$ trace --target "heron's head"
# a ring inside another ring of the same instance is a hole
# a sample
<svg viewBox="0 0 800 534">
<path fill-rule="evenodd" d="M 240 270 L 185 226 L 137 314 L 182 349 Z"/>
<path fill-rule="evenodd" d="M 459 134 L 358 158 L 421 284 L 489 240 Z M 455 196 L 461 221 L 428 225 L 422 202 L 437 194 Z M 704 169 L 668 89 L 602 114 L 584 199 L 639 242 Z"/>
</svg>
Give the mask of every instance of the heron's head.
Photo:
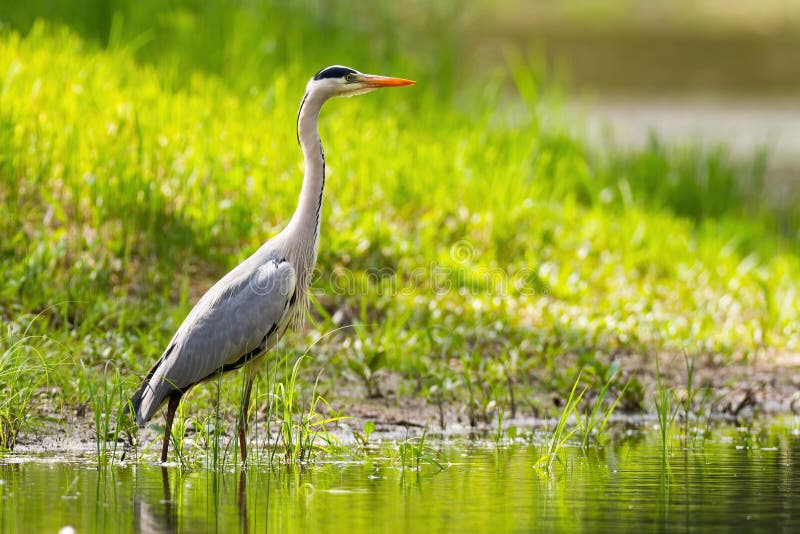
<svg viewBox="0 0 800 534">
<path fill-rule="evenodd" d="M 336 65 L 321 69 L 308 83 L 307 92 L 319 92 L 328 98 L 340 96 L 348 97 L 367 93 L 383 87 L 395 87 L 415 84 L 415 81 L 399 78 L 366 74 L 348 67 Z"/>
</svg>

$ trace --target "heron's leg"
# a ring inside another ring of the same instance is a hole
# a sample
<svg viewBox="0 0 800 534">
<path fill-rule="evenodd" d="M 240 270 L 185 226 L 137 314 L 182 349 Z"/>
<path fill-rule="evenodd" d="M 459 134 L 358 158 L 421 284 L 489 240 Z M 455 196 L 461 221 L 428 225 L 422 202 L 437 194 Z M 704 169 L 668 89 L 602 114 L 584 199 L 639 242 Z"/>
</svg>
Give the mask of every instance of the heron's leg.
<svg viewBox="0 0 800 534">
<path fill-rule="evenodd" d="M 251 393 L 254 376 L 252 373 L 248 372 L 246 380 L 245 388 L 243 393 L 238 425 L 239 442 L 241 459 L 243 464 L 245 463 L 247 455 L 247 446 L 246 438 L 248 422 L 249 417 L 248 417 Z"/>
<path fill-rule="evenodd" d="M 263 363 L 264 358 L 262 357 L 248 363 L 246 370 L 245 387 L 242 396 L 238 425 L 239 442 L 241 459 L 244 465 L 247 455 L 247 446 L 246 441 L 249 418 L 249 411 L 251 394 L 252 390 L 253 382 L 258 371 Z"/>
<path fill-rule="evenodd" d="M 161 458 L 162 463 L 166 462 L 167 458 L 172 426 L 176 410 L 180 402 L 181 394 L 176 392 L 170 395 L 168 402 L 164 434 Z"/>
</svg>

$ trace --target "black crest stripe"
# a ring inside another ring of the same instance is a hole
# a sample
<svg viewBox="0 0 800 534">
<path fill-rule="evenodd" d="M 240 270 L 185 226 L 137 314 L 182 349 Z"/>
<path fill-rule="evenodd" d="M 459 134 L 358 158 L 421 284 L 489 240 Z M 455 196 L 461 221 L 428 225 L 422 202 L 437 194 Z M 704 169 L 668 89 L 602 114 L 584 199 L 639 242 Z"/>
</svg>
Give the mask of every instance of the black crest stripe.
<svg viewBox="0 0 800 534">
<path fill-rule="evenodd" d="M 354 74 L 358 72 L 353 69 L 348 67 L 340 66 L 331 66 L 321 70 L 314 76 L 313 80 L 319 80 L 329 78 L 340 78 L 352 73 Z"/>
</svg>

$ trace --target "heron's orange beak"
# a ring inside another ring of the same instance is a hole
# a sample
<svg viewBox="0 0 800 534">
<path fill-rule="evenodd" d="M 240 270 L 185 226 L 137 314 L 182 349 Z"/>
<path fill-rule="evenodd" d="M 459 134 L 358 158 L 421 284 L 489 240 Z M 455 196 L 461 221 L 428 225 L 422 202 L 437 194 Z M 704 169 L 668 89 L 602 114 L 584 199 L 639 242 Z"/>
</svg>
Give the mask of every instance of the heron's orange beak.
<svg viewBox="0 0 800 534">
<path fill-rule="evenodd" d="M 410 85 L 415 85 L 415 81 L 399 78 L 374 75 L 364 74 L 361 81 L 369 87 L 394 87 Z"/>
</svg>

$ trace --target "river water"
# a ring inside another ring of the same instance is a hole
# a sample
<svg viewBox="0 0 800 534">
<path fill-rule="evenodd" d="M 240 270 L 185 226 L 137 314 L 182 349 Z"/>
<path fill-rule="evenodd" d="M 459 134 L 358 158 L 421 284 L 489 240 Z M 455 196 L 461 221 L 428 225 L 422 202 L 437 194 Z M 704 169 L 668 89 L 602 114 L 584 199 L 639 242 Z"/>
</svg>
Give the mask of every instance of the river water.
<svg viewBox="0 0 800 534">
<path fill-rule="evenodd" d="M 138 462 L 99 468 L 92 459 L 10 454 L 0 458 L 0 532 L 56 532 L 68 526 L 80 532 L 528 532 L 532 531 L 597 532 L 645 531 L 800 532 L 800 433 L 796 420 L 759 431 L 731 428 L 714 430 L 714 436 L 682 448 L 676 439 L 669 454 L 664 457 L 658 431 L 629 431 L 625 437 L 583 450 L 575 443 L 564 448 L 550 472 L 535 467 L 543 452 L 541 442 L 520 440 L 515 443 L 460 439 L 435 442 L 426 453 L 444 468 L 423 461 L 419 469 L 404 464 L 391 442 L 369 453 L 319 460 L 305 467 L 278 465 L 224 470 L 163 468 L 146 457 Z"/>
</svg>

